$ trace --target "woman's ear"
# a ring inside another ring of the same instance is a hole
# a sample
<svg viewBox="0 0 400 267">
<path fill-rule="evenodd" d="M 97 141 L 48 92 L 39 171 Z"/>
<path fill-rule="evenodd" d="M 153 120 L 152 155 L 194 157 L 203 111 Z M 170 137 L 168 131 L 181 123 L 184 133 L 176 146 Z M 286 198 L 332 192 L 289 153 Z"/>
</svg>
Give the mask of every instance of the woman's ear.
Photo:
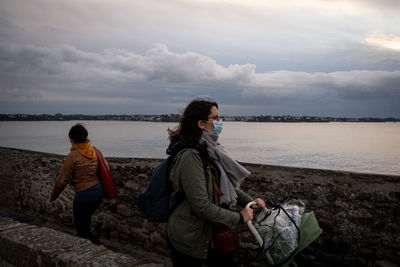
<svg viewBox="0 0 400 267">
<path fill-rule="evenodd" d="M 206 122 L 203 121 L 205 120 L 199 120 L 198 123 L 198 127 L 203 130 L 205 129 L 206 125 L 205 126 Z"/>
</svg>

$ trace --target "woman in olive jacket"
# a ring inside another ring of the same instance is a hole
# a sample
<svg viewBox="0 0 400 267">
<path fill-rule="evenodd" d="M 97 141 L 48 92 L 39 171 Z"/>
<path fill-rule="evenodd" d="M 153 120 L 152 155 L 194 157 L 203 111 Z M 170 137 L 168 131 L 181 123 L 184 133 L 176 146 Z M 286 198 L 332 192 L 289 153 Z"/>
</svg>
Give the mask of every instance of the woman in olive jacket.
<svg viewBox="0 0 400 267">
<path fill-rule="evenodd" d="M 230 210 L 227 205 L 216 205 L 213 178 L 221 185 L 221 169 L 217 168 L 219 164 L 212 164 L 212 156 L 208 159 L 206 172 L 204 168 L 202 159 L 198 150 L 191 148 L 184 148 L 175 157 L 170 172 L 170 181 L 172 189 L 170 205 L 173 210 L 167 222 L 167 236 L 172 252 L 172 258 L 174 266 L 201 266 L 205 258 L 209 266 L 217 266 L 222 259 L 225 267 L 233 264 L 231 254 L 221 256 L 214 247 L 212 236 L 212 225 L 217 224 L 224 225 L 232 228 L 253 218 L 253 212 L 251 208 L 243 208 L 240 213 Z M 178 127 L 174 130 L 169 130 L 171 143 L 170 147 L 179 142 L 186 144 L 196 143 L 202 145 L 206 151 L 210 151 L 210 145 L 203 136 L 210 134 L 218 136 L 222 125 L 218 123 L 219 119 L 217 102 L 198 99 L 193 101 L 186 107 Z M 233 201 L 243 207 L 249 202 L 254 201 L 258 204 L 252 208 L 261 208 L 265 207 L 264 201 L 259 198 L 253 199 L 243 192 L 236 186 L 233 193 L 235 197 Z"/>
</svg>

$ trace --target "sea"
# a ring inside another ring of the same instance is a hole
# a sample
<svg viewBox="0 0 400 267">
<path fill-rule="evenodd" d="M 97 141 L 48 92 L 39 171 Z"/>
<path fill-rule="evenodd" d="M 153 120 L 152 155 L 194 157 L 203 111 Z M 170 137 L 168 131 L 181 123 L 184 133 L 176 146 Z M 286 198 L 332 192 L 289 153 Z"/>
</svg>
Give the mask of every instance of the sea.
<svg viewBox="0 0 400 267">
<path fill-rule="evenodd" d="M 274 165 L 350 171 L 368 173 L 400 175 L 400 122 L 363 123 L 357 122 L 301 123 L 237 122 L 224 122 L 224 127 L 219 139 L 220 143 L 229 150 L 233 158 L 241 162 L 257 163 Z M 76 123 L 82 123 L 88 128 L 90 142 L 100 149 L 106 157 L 165 158 L 165 152 L 169 142 L 167 130 L 175 128 L 177 123 L 133 121 L 0 121 L 0 146 L 25 149 L 67 155 L 70 147 L 68 133 L 70 127 Z"/>
</svg>

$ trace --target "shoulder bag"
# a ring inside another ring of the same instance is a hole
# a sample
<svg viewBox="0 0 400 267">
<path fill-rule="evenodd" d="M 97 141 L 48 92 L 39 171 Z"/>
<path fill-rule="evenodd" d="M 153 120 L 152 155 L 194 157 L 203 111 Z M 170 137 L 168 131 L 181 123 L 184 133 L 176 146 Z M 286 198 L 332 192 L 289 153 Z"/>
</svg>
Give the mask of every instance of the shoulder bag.
<svg viewBox="0 0 400 267">
<path fill-rule="evenodd" d="M 234 229 L 224 225 L 214 223 L 212 226 L 212 234 L 215 247 L 219 253 L 224 254 L 228 253 L 235 250 L 239 248 L 239 240 L 237 232 Z M 219 197 L 222 193 L 216 181 L 214 174 L 212 174 L 213 185 L 214 191 L 214 203 L 219 206 L 220 205 L 219 201 Z"/>
<path fill-rule="evenodd" d="M 106 166 L 105 160 L 102 154 L 97 148 L 93 147 L 95 149 L 98 161 L 98 176 L 103 186 L 105 197 L 109 199 L 114 198 L 118 193 L 119 195 L 119 191 L 114 182 L 109 171 Z"/>
</svg>

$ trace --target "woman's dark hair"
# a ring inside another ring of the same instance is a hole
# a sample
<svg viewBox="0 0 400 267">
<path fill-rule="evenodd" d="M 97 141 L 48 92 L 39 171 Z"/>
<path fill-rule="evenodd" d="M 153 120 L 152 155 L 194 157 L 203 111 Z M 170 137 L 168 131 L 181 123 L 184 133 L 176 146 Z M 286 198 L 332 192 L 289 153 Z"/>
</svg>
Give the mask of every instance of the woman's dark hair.
<svg viewBox="0 0 400 267">
<path fill-rule="evenodd" d="M 186 107 L 180 119 L 179 125 L 174 130 L 168 129 L 169 137 L 172 144 L 178 141 L 181 141 L 185 143 L 197 143 L 200 139 L 202 134 L 202 130 L 198 126 L 198 120 L 208 120 L 208 117 L 211 112 L 211 109 L 214 105 L 218 110 L 218 104 L 214 101 L 203 99 L 195 99 Z"/>
<path fill-rule="evenodd" d="M 71 128 L 68 135 L 70 139 L 77 143 L 80 143 L 90 141 L 86 138 L 88 137 L 88 132 L 85 127 L 81 124 L 78 123 L 71 127 Z"/>
</svg>

